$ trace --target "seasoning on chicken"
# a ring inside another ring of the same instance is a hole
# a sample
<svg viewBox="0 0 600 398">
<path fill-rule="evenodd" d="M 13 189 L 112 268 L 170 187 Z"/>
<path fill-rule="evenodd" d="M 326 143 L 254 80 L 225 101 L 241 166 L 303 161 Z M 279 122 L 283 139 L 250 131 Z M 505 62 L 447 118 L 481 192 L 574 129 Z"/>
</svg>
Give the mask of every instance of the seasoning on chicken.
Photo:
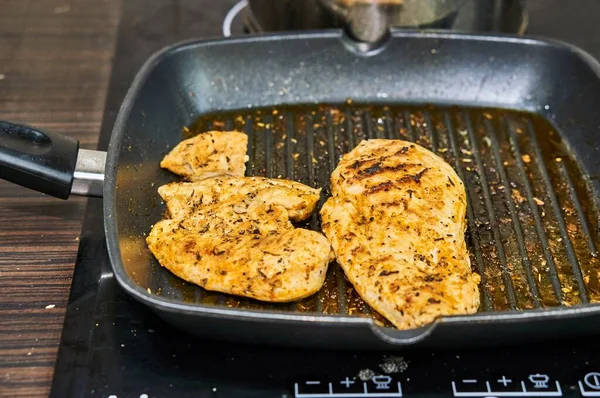
<svg viewBox="0 0 600 398">
<path fill-rule="evenodd" d="M 354 150 L 343 156 L 331 177 L 332 197 L 328 199 L 321 211 L 323 231 L 330 240 L 338 262 L 357 291 L 366 302 L 400 329 L 416 328 L 431 322 L 441 315 L 471 314 L 477 311 L 480 299 L 478 286 L 480 277 L 472 272 L 464 235 L 466 228 L 466 195 L 464 185 L 451 166 L 433 153 L 414 143 L 397 140 L 375 139 L 361 142 Z"/>
<path fill-rule="evenodd" d="M 320 189 L 314 189 L 295 181 L 260 177 L 231 178 L 226 176 L 193 183 L 171 183 L 159 187 L 158 192 L 165 202 L 169 211 L 171 218 L 182 218 L 192 215 L 203 206 L 211 205 L 219 203 L 249 200 L 262 201 L 283 206 L 287 209 L 289 218 L 293 221 L 301 221 L 307 219 L 313 211 L 320 196 Z"/>
<path fill-rule="evenodd" d="M 221 175 L 243 176 L 245 172 L 245 163 L 248 159 L 247 152 L 248 138 L 246 134 L 234 131 L 226 132 L 210 131 L 180 142 L 161 162 L 160 166 L 169 170 L 174 173 L 182 176 L 189 180 L 194 181 Z"/>
<path fill-rule="evenodd" d="M 332 257 L 330 244 L 321 233 L 293 227 L 290 219 L 299 221 L 307 218 L 313 212 L 321 191 L 296 182 L 255 177 L 221 177 L 188 183 L 170 184 L 160 188 L 159 192 L 165 201 L 172 218 L 161 221 L 154 225 L 147 239 L 148 246 L 161 265 L 180 277 L 207 289 L 272 302 L 287 302 L 301 299 L 317 292 L 324 283 L 328 264 Z"/>
</svg>

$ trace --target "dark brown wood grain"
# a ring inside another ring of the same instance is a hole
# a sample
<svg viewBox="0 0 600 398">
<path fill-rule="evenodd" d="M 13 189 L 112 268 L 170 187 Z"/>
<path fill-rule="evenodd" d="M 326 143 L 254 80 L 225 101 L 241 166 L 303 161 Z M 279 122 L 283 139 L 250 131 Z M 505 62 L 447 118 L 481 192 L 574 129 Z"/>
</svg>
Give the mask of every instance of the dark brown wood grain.
<svg viewBox="0 0 600 398">
<path fill-rule="evenodd" d="M 79 140 L 84 148 L 94 148 L 99 132 L 122 0 L 0 0 L 0 119 L 26 123 L 44 129 L 67 134 Z M 55 199 L 0 181 L 0 397 L 27 397 L 48 396 L 78 244 L 78 238 L 86 201 L 82 198 L 72 198 L 67 201 Z"/>
</svg>

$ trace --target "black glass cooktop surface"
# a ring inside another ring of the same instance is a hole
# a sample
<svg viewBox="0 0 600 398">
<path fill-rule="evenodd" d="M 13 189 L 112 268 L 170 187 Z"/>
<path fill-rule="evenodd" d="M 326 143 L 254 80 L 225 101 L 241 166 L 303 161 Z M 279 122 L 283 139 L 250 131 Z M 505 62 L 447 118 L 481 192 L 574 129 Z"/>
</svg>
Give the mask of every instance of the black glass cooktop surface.
<svg viewBox="0 0 600 398">
<path fill-rule="evenodd" d="M 557 341 L 501 348 L 428 350 L 416 349 L 399 352 L 342 352 L 243 345 L 195 338 L 174 329 L 122 291 L 113 276 L 106 250 L 100 199 L 89 199 L 51 394 L 55 397 L 245 397 L 305 397 L 452 397 L 600 396 L 600 326 L 597 338 Z M 100 149 L 106 149 L 112 126 L 121 101 L 136 71 L 150 54 L 163 46 L 187 38 L 220 36 L 222 23 L 229 9 L 236 4 L 236 0 L 131 0 L 125 2 L 100 142 Z M 529 33 L 564 38 L 600 57 L 600 27 L 596 27 L 593 16 L 600 14 L 600 3 L 595 0 L 578 2 L 579 10 L 561 8 L 561 0 L 531 0 Z M 233 26 L 233 33 L 242 33 L 242 26 Z"/>
</svg>

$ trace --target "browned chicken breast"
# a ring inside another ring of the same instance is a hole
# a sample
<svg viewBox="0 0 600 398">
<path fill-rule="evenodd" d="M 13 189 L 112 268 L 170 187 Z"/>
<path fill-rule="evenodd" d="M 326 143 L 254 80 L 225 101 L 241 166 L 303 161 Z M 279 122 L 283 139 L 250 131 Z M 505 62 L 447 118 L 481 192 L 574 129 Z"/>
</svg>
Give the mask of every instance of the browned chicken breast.
<svg viewBox="0 0 600 398">
<path fill-rule="evenodd" d="M 184 218 L 194 213 L 203 206 L 226 202 L 233 203 L 251 200 L 280 205 L 287 209 L 289 218 L 293 221 L 302 221 L 309 217 L 313 211 L 320 196 L 320 190 L 312 188 L 300 183 L 288 180 L 259 177 L 252 177 L 238 178 L 225 176 L 191 183 L 173 183 L 162 186 L 157 190 L 166 203 L 167 207 L 172 218 Z"/>
<path fill-rule="evenodd" d="M 221 175 L 243 176 L 245 172 L 245 163 L 248 159 L 246 154 L 248 141 L 247 134 L 234 131 L 226 132 L 213 131 L 202 133 L 192 138 L 182 141 L 161 161 L 160 166 L 188 179 L 194 181 Z"/>
<path fill-rule="evenodd" d="M 330 245 L 326 238 L 317 232 L 296 228 L 291 224 L 290 219 L 305 220 L 313 211 L 319 198 L 320 191 L 295 182 L 254 177 L 220 177 L 190 183 L 170 184 L 158 189 L 166 203 L 172 218 L 158 222 L 153 228 L 147 239 L 148 246 L 161 264 L 179 277 L 210 290 L 274 302 L 285 302 L 301 299 L 317 292 L 324 283 L 328 264 L 332 256 Z"/>
<path fill-rule="evenodd" d="M 332 194 L 321 210 L 323 230 L 331 242 L 338 262 L 357 291 L 368 304 L 400 329 L 415 328 L 431 322 L 441 315 L 469 314 L 478 311 L 480 276 L 472 272 L 464 237 L 466 226 L 466 195 L 464 185 L 451 166 L 433 153 L 414 143 L 396 140 L 375 139 L 361 142 L 354 150 L 343 156 L 331 177 Z"/>
</svg>

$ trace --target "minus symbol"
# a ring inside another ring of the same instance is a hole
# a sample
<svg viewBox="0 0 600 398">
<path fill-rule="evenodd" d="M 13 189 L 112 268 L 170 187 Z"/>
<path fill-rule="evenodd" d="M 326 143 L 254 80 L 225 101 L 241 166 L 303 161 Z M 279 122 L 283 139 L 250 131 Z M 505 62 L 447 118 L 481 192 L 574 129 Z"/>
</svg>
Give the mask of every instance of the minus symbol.
<svg viewBox="0 0 600 398">
<path fill-rule="evenodd" d="M 477 383 L 477 380 L 475 379 L 465 379 L 461 381 L 464 383 Z"/>
<path fill-rule="evenodd" d="M 305 384 L 310 385 L 320 385 L 321 382 L 319 381 L 306 381 Z"/>
</svg>

